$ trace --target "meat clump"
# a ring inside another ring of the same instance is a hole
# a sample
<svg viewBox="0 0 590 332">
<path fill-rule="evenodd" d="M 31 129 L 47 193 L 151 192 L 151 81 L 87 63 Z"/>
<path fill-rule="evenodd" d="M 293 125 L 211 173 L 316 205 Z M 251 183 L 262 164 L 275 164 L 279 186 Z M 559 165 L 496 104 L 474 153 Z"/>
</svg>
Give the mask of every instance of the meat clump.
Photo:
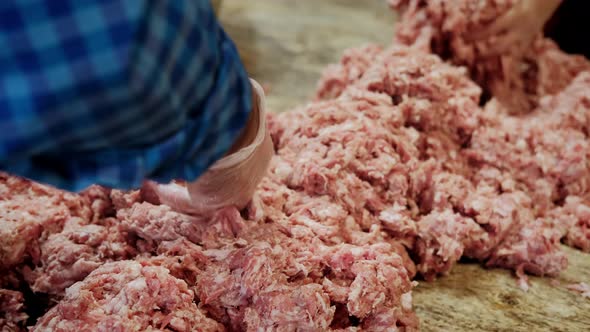
<svg viewBox="0 0 590 332">
<path fill-rule="evenodd" d="M 143 331 L 147 330 L 170 331 L 192 331 L 196 329 L 203 331 L 224 331 L 223 326 L 207 317 L 199 309 L 193 300 L 193 294 L 185 282 L 170 275 L 169 271 L 163 267 L 146 265 L 133 261 L 121 261 L 105 264 L 91 273 L 86 278 L 67 289 L 64 299 L 40 319 L 32 331 L 70 331 L 89 330 L 110 331 L 114 330 L 125 331 Z"/>
<path fill-rule="evenodd" d="M 0 288 L 0 331 L 26 331 L 25 327 L 28 316 L 25 311 L 24 304 L 24 297 L 22 292 Z"/>
<path fill-rule="evenodd" d="M 510 48 L 502 53 L 496 52 L 495 45 L 502 42 L 503 34 L 492 35 L 483 40 L 473 40 L 468 37 L 483 29 L 497 18 L 509 11 L 516 1 L 512 0 L 488 0 L 484 1 L 472 0 L 447 1 L 433 0 L 389 0 L 390 6 L 401 13 L 401 23 L 396 26 L 395 41 L 435 53 L 457 65 L 467 66 L 474 80 L 484 88 L 486 96 L 498 98 L 512 113 L 528 113 L 537 106 L 541 97 L 555 94 L 562 90 L 582 71 L 590 69 L 590 65 L 584 57 L 567 54 L 560 50 L 554 42 L 539 35 L 531 46 L 512 43 Z"/>
</svg>

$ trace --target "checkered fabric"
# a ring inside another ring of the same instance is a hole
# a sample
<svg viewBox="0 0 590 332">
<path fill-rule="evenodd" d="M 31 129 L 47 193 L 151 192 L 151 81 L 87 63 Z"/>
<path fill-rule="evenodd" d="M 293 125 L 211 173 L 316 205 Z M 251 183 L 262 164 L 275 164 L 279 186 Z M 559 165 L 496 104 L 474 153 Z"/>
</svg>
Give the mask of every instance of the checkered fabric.
<svg viewBox="0 0 590 332">
<path fill-rule="evenodd" d="M 251 106 L 251 87 L 234 45 L 219 25 L 208 0 L 1 0 L 0 5 L 0 169 L 68 190 L 77 191 L 95 183 L 122 189 L 138 187 L 145 178 L 166 182 L 174 178 L 194 180 L 227 151 L 247 121 Z"/>
</svg>

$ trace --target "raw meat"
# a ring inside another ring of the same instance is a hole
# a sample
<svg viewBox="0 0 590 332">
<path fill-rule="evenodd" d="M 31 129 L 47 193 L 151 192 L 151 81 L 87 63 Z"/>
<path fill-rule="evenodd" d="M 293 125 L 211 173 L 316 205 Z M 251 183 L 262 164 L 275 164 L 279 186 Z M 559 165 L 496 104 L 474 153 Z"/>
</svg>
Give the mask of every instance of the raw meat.
<svg viewBox="0 0 590 332">
<path fill-rule="evenodd" d="M 514 45 L 506 54 L 496 54 L 494 46 L 504 35 L 494 35 L 485 40 L 475 42 L 468 39 L 471 34 L 480 30 L 511 8 L 515 0 L 489 0 L 485 1 L 473 0 L 445 1 L 437 0 L 389 0 L 390 6 L 402 12 L 402 22 L 396 26 L 396 41 L 436 53 L 455 64 L 468 66 L 472 76 L 485 90 L 490 95 L 500 100 L 513 113 L 528 113 L 538 105 L 540 97 L 557 93 L 567 86 L 581 71 L 590 69 L 590 65 L 584 57 L 565 54 L 552 41 L 539 36 L 531 47 L 527 45 Z"/>
<path fill-rule="evenodd" d="M 133 257 L 135 249 L 127 245 L 126 234 L 119 229 L 118 221 L 107 216 L 115 214 L 110 197 L 111 191 L 97 186 L 92 186 L 79 195 L 68 193 L 0 172 L 0 259 L 0 272 L 10 269 L 23 274 L 33 291 L 62 295 L 65 288 L 82 279 L 89 273 L 106 261 L 122 259 Z"/>
<path fill-rule="evenodd" d="M 329 67 L 318 85 L 315 101 L 291 112 L 268 115 L 275 152 L 269 171 L 245 210 L 227 206 L 208 216 L 192 215 L 189 197 L 182 181 L 167 185 L 158 197 L 151 182 L 140 190 L 126 192 L 93 186 L 77 196 L 4 174 L 0 176 L 0 258 L 1 288 L 16 289 L 23 283 L 59 303 L 38 320 L 33 331 L 124 329 L 239 331 L 325 331 L 417 331 L 419 322 L 412 308 L 413 278 L 433 279 L 448 272 L 464 256 L 486 265 L 514 269 L 526 289 L 526 273 L 555 276 L 567 266 L 567 258 L 560 248 L 561 241 L 586 251 L 590 250 L 590 99 L 590 67 L 585 59 L 564 54 L 549 41 L 539 38 L 531 49 L 484 59 L 497 36 L 480 44 L 468 43 L 465 32 L 481 27 L 510 8 L 512 1 L 399 1 L 392 1 L 396 8 L 405 7 L 394 47 L 367 46 L 346 52 L 339 64 Z M 529 67 L 522 73 L 510 69 L 525 62 Z M 24 312 L 21 307 L 12 303 L 6 312 Z M 486 104 L 481 92 L 494 96 Z"/>
<path fill-rule="evenodd" d="M 34 268 L 24 267 L 24 276 L 33 291 L 61 295 L 65 289 L 78 281 L 82 280 L 91 272 L 106 262 L 116 260 L 126 259 L 135 256 L 135 249 L 127 243 L 127 237 L 118 220 L 111 218 L 103 219 L 100 223 L 88 224 L 78 218 L 70 218 L 60 233 L 51 234 L 47 239 L 41 243 L 39 261 Z"/>
<path fill-rule="evenodd" d="M 586 252 L 590 252 L 590 202 L 582 200 L 580 197 L 570 196 L 566 199 L 564 207 L 560 212 L 564 213 L 559 217 L 564 218 L 572 218 L 566 221 L 571 225 L 569 229 L 566 229 L 567 233 L 565 239 L 565 243 L 569 245 L 580 249 Z"/>
<path fill-rule="evenodd" d="M 365 47 L 348 49 L 344 52 L 339 64 L 329 65 L 324 71 L 318 85 L 316 92 L 316 99 L 320 100 L 336 98 L 353 82 L 359 79 L 370 66 L 382 49 L 379 45 L 366 45 Z"/>
<path fill-rule="evenodd" d="M 146 265 L 133 261 L 121 261 L 106 264 L 95 270 L 82 281 L 75 284 L 67 289 L 64 299 L 39 320 L 32 331 L 82 331 L 86 330 L 105 331 L 194 331 L 225 331 L 224 327 L 206 316 L 193 301 L 194 295 L 185 282 L 170 275 L 168 270 L 162 267 Z"/>
<path fill-rule="evenodd" d="M 92 213 L 87 202 L 82 197 L 64 192 L 17 177 L 0 172 L 0 270 L 11 268 L 28 260 L 35 262 L 39 260 L 40 253 L 39 244 L 47 238 L 50 234 L 60 232 L 63 228 L 66 221 L 71 218 L 78 218 L 89 219 Z"/>
<path fill-rule="evenodd" d="M 0 331 L 25 331 L 25 324 L 28 317 L 24 309 L 24 298 L 21 292 L 0 288 Z"/>
<path fill-rule="evenodd" d="M 563 236 L 557 227 L 552 226 L 554 219 L 539 218 L 529 222 L 516 232 L 512 234 L 497 248 L 486 265 L 517 269 L 521 269 L 532 274 L 554 276 L 567 267 L 567 256 L 559 249 L 560 240 Z"/>
<path fill-rule="evenodd" d="M 415 244 L 409 248 L 417 259 L 418 270 L 424 277 L 431 279 L 438 274 L 447 272 L 462 255 L 485 261 L 490 265 L 517 269 L 522 265 L 529 273 L 553 275 L 566 267 L 567 260 L 559 248 L 559 242 L 568 232 L 558 231 L 548 234 L 555 226 L 544 222 L 543 214 L 553 207 L 556 197 L 547 197 L 543 200 L 535 199 L 547 186 L 537 187 L 539 181 L 546 180 L 557 196 L 570 194 L 564 191 L 566 181 L 580 181 L 589 170 L 586 160 L 578 151 L 585 151 L 586 141 L 580 132 L 567 128 L 551 133 L 562 137 L 543 137 L 539 126 L 548 126 L 551 117 L 540 111 L 527 117 L 513 117 L 497 111 L 491 106 L 484 111 L 476 105 L 479 89 L 470 85 L 465 73 L 443 64 L 436 58 L 412 49 L 395 47 L 383 52 L 373 66 L 332 104 L 338 104 L 344 99 L 370 96 L 376 105 L 379 98 L 357 90 L 388 94 L 394 100 L 397 95 L 400 102 L 393 106 L 393 112 L 401 115 L 397 127 L 390 132 L 404 131 L 410 128 L 416 129 L 416 137 L 433 132 L 448 139 L 445 148 L 448 155 L 464 156 L 457 158 L 440 158 L 422 181 L 407 181 L 415 185 L 421 183 L 416 190 L 408 190 L 400 195 L 405 199 L 410 198 L 418 204 L 418 215 L 403 207 L 408 201 L 395 202 L 379 197 L 383 205 L 398 204 L 394 212 L 388 212 L 383 221 L 402 221 L 404 215 L 412 216 L 410 224 L 415 222 L 416 228 L 404 227 L 416 235 Z M 408 154 L 407 173 L 414 174 L 428 165 L 423 158 L 439 155 L 429 151 L 425 154 Z M 564 178 L 564 171 L 571 172 L 571 167 L 545 164 L 549 157 L 562 163 L 569 160 L 580 167 L 576 177 Z M 295 125 L 278 137 L 278 154 L 282 153 L 283 135 L 296 140 L 299 128 Z M 534 150 L 529 155 L 522 152 L 528 145 L 533 138 Z M 309 141 L 324 139 L 321 133 L 311 132 Z M 378 125 L 372 123 L 368 138 L 378 131 Z M 309 171 L 304 169 L 295 171 L 298 177 L 304 177 Z M 323 122 L 316 127 L 325 131 L 331 129 Z M 438 110 L 449 118 L 434 117 Z M 562 93 L 567 96 L 574 90 L 568 88 Z M 313 149 L 300 148 L 301 152 L 308 153 Z M 539 158 L 540 151 L 545 153 L 546 158 Z M 424 148 L 414 142 L 414 149 Z M 566 148 L 566 144 L 574 145 L 573 150 Z M 499 183 L 495 183 L 501 176 L 506 177 Z M 457 160 L 467 165 L 457 166 Z M 564 155 L 571 150 L 571 157 Z M 579 77 L 571 85 L 578 84 Z M 393 236 L 401 235 L 398 230 Z"/>
</svg>

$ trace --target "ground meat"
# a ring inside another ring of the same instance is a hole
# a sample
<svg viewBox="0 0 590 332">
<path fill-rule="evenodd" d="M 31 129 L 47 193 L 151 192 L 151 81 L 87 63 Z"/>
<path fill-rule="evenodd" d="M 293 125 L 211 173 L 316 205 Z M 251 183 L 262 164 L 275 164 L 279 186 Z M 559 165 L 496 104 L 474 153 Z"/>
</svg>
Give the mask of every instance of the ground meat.
<svg viewBox="0 0 590 332">
<path fill-rule="evenodd" d="M 478 129 L 473 133 L 469 148 L 462 151 L 474 165 L 496 169 L 501 173 L 510 173 L 522 189 L 528 192 L 535 204 L 534 208 L 539 215 L 551 209 L 555 202 L 564 201 L 569 195 L 586 196 L 590 188 L 590 143 L 587 137 L 587 119 L 590 108 L 587 97 L 580 90 L 590 88 L 590 72 L 583 72 L 565 89 L 554 96 L 544 98 L 542 105 L 535 113 L 524 116 L 505 116 L 493 106 L 486 111 L 495 113 L 486 119 L 489 125 Z M 572 110 L 576 115 L 569 115 Z"/>
<path fill-rule="evenodd" d="M 87 201 L 76 195 L 67 193 L 17 177 L 11 176 L 5 173 L 0 173 L 0 269 L 9 268 L 22 263 L 26 260 L 38 261 L 40 253 L 39 244 L 51 234 L 59 232 L 63 229 L 65 222 L 69 219 L 75 217 L 87 220 L 91 217 L 91 211 Z"/>
<path fill-rule="evenodd" d="M 520 268 L 527 272 L 538 275 L 542 275 L 555 276 L 567 266 L 567 257 L 560 249 L 560 240 L 563 236 L 558 227 L 554 227 L 553 223 L 556 219 L 549 219 L 539 218 L 531 221 L 508 238 L 496 249 L 487 263 L 488 266 L 492 266 L 516 269 Z"/>
<path fill-rule="evenodd" d="M 346 304 L 349 315 L 365 320 L 372 320 L 379 315 L 384 307 L 393 308 L 392 313 L 396 318 L 395 325 L 411 328 L 417 327 L 417 321 L 406 302 L 406 298 L 411 295 L 412 284 L 410 282 L 402 260 L 399 255 L 391 253 L 391 248 L 383 244 L 377 244 L 365 247 L 359 247 L 348 245 L 340 245 L 323 252 L 327 266 L 331 269 L 323 283 L 333 301 Z"/>
<path fill-rule="evenodd" d="M 510 8 L 512 1 L 421 1 L 392 1 L 398 8 L 406 6 L 396 38 L 404 43 L 384 48 L 373 46 L 347 51 L 340 63 L 327 70 L 318 86 L 317 100 L 294 111 L 268 116 L 275 151 L 267 177 L 262 180 L 250 204 L 242 211 L 230 206 L 207 216 L 194 216 L 186 186 L 180 181 L 161 187 L 148 181 L 140 190 L 126 192 L 93 186 L 79 195 L 69 194 L 7 175 L 0 175 L 0 253 L 3 288 L 18 288 L 24 280 L 35 292 L 50 293 L 58 304 L 41 317 L 33 330 L 113 329 L 204 330 L 259 331 L 331 330 L 346 331 L 416 330 L 419 322 L 412 308 L 413 277 L 430 280 L 447 273 L 464 256 L 488 265 L 514 269 L 526 287 L 526 273 L 555 276 L 567 266 L 567 258 L 560 248 L 561 242 L 590 251 L 590 144 L 588 137 L 590 118 L 590 75 L 587 60 L 562 54 L 551 42 L 539 38 L 533 48 L 481 61 L 497 35 L 479 45 L 470 44 L 463 39 L 464 33 L 485 25 Z M 483 107 L 482 91 L 495 95 Z M 524 72 L 509 71 L 525 61 Z"/>
<path fill-rule="evenodd" d="M 569 222 L 570 228 L 565 230 L 568 232 L 565 238 L 565 243 L 569 245 L 580 249 L 586 252 L 590 252 L 590 202 L 586 201 L 585 204 L 580 197 L 570 196 L 566 199 L 565 205 L 561 212 L 564 213 L 559 217 L 564 218 L 570 217 L 573 218 Z"/>
<path fill-rule="evenodd" d="M 111 190 L 98 186 L 91 186 L 78 195 L 65 192 L 24 179 L 1 173 L 0 178 L 0 203 L 1 207 L 0 228 L 0 271 L 10 266 L 15 273 L 12 284 L 20 284 L 24 279 L 33 291 L 52 294 L 59 298 L 67 287 L 80 280 L 105 262 L 133 257 L 136 250 L 129 245 L 126 233 L 120 229 L 118 220 L 112 218 L 116 211 L 111 201 Z"/>
<path fill-rule="evenodd" d="M 27 265 L 24 269 L 24 276 L 33 291 L 58 295 L 62 295 L 65 289 L 76 282 L 82 280 L 91 272 L 106 262 L 134 257 L 137 251 L 128 243 L 127 234 L 123 231 L 119 221 L 113 218 L 103 219 L 99 223 L 90 224 L 79 218 L 71 218 L 65 222 L 63 230 L 59 233 L 51 234 L 39 247 L 40 251 L 39 262 L 31 269 Z"/>
<path fill-rule="evenodd" d="M 495 19 L 509 10 L 513 6 L 514 0 L 490 0 L 486 1 L 464 0 L 448 2 L 435 0 L 389 0 L 391 6 L 402 12 L 402 19 L 396 30 L 396 40 L 404 44 L 431 51 L 456 64 L 468 66 L 472 76 L 484 89 L 490 95 L 501 100 L 504 105 L 508 106 L 512 113 L 528 113 L 538 105 L 540 97 L 559 92 L 569 84 L 581 71 L 590 69 L 590 64 L 582 57 L 565 54 L 550 40 L 540 37 L 531 45 L 514 45 L 507 53 L 496 55 L 493 47 L 503 35 L 494 35 L 485 40 L 474 42 L 468 38 L 473 32 L 483 29 Z"/>
<path fill-rule="evenodd" d="M 590 87 L 590 72 L 584 71 L 577 76 L 570 85 L 565 88 L 562 92 L 554 96 L 546 96 L 541 99 L 540 110 L 550 119 L 549 124 L 553 127 L 573 129 L 585 133 L 587 137 L 590 132 L 590 97 L 587 92 Z"/>
<path fill-rule="evenodd" d="M 0 331 L 25 331 L 25 324 L 28 317 L 24 309 L 24 298 L 21 292 L 0 288 Z"/>
<path fill-rule="evenodd" d="M 230 251 L 225 255 L 211 257 L 223 263 L 210 265 L 199 278 L 197 284 L 199 289 L 198 294 L 202 304 L 215 318 L 226 323 L 236 329 L 252 331 L 277 326 L 279 330 L 292 331 L 297 326 L 313 330 L 325 330 L 331 324 L 334 312 L 331 302 L 333 294 L 320 283 L 326 273 L 320 270 L 323 260 L 316 258 L 316 264 L 307 267 L 297 262 L 311 257 L 301 256 L 303 252 L 290 252 L 280 245 L 272 246 L 265 242 L 259 242 L 242 249 Z M 325 250 L 312 249 L 317 258 Z M 400 271 L 393 271 L 394 275 L 399 275 L 408 284 L 409 279 L 400 275 Z M 397 263 L 403 267 L 400 256 L 392 255 L 398 259 Z M 339 259 L 325 255 L 334 261 Z M 366 283 L 365 287 L 370 287 L 373 283 Z M 361 247 L 351 247 L 361 251 Z M 338 299 L 346 303 L 350 300 Z M 342 278 L 355 278 L 351 275 Z M 351 303 L 356 301 L 353 296 Z M 391 299 L 396 300 L 394 295 Z"/>
<path fill-rule="evenodd" d="M 403 247 L 398 247 L 385 243 L 367 247 L 372 242 L 382 242 L 386 240 L 378 230 L 378 223 L 369 234 L 364 233 L 348 215 L 347 210 L 324 196 L 313 199 L 303 191 L 293 191 L 284 186 L 283 191 L 292 191 L 288 198 L 275 195 L 267 197 L 263 191 L 257 205 L 251 205 L 246 213 L 254 219 L 242 229 L 237 229 L 236 238 L 228 246 L 197 251 L 207 263 L 197 263 L 201 270 L 193 283 L 202 308 L 218 321 L 237 330 L 253 330 L 270 328 L 278 323 L 279 330 L 291 331 L 297 326 L 306 326 L 310 329 L 324 330 L 331 325 L 334 313 L 333 302 L 346 304 L 348 315 L 355 315 L 362 320 L 371 319 L 375 313 L 373 308 L 396 308 L 409 296 L 411 289 L 410 277 L 413 273 L 413 266 Z M 400 326 L 416 327 L 417 321 L 410 309 L 395 309 L 396 314 L 390 318 Z M 229 214 L 226 223 L 233 224 L 244 223 L 241 214 Z M 279 184 L 270 177 L 264 180 L 260 187 L 278 189 Z M 339 283 L 345 294 L 344 298 L 330 287 L 330 283 Z M 209 222 L 210 229 L 225 221 L 214 217 Z M 333 246 L 346 240 L 360 243 Z M 350 229 L 342 230 L 344 222 L 352 222 Z M 278 302 L 284 310 L 271 310 Z M 304 311 L 308 320 L 302 321 L 300 316 Z M 400 279 L 392 285 L 383 281 Z M 169 264 L 160 258 L 154 258 L 164 265 Z M 194 241 L 205 243 L 202 238 L 196 237 Z M 173 221 L 170 230 L 177 229 Z M 217 237 L 221 243 L 228 240 Z M 164 232 L 152 232 L 156 234 L 168 234 Z M 273 218 L 272 223 L 268 224 L 269 218 Z"/>
<path fill-rule="evenodd" d="M 346 50 L 341 58 L 339 64 L 329 65 L 323 72 L 322 77 L 316 91 L 316 99 L 320 100 L 325 99 L 330 99 L 338 97 L 350 84 L 360 78 L 382 50 L 380 46 L 374 45 L 369 45 L 359 48 L 354 48 Z"/>
<path fill-rule="evenodd" d="M 209 265 L 205 271 L 198 278 L 198 295 L 201 300 L 202 305 L 209 309 L 218 320 L 229 320 L 233 326 L 241 326 L 243 317 L 232 317 L 228 310 L 234 310 L 239 311 L 240 307 L 247 306 L 252 297 L 275 282 L 280 282 L 276 278 L 282 279 L 286 277 L 273 273 L 275 263 L 272 258 L 272 249 L 268 244 L 260 243 L 237 250 L 229 250 L 225 255 L 214 257 L 213 261 L 219 263 Z"/>
<path fill-rule="evenodd" d="M 116 209 L 111 198 L 112 193 L 113 195 L 113 190 L 103 187 L 96 185 L 92 185 L 81 192 L 79 195 L 89 202 L 90 207 L 92 212 L 91 222 L 97 222 L 101 219 L 114 216 Z"/>
<path fill-rule="evenodd" d="M 590 298 L 590 286 L 584 282 L 581 282 L 576 284 L 571 284 L 564 286 L 568 289 L 572 291 L 578 292 L 582 296 L 586 298 Z"/>
<path fill-rule="evenodd" d="M 215 212 L 213 216 L 207 220 L 200 217 L 191 216 L 174 211 L 167 205 L 155 205 L 145 202 L 133 204 L 130 208 L 117 211 L 117 217 L 120 221 L 122 229 L 137 238 L 136 246 L 143 252 L 154 252 L 158 244 L 162 241 L 171 241 L 181 238 L 185 238 L 194 243 L 198 243 L 213 247 L 218 247 L 224 238 L 233 239 L 238 231 L 243 227 L 243 221 L 236 209 L 229 207 Z"/>
<path fill-rule="evenodd" d="M 480 241 L 486 233 L 471 218 L 467 218 L 448 210 L 441 211 L 434 211 L 423 217 L 418 223 L 418 240 L 414 249 L 418 262 L 418 271 L 428 280 L 433 280 L 436 275 L 448 273 L 452 267 L 463 255 L 467 241 Z"/>
<path fill-rule="evenodd" d="M 162 267 L 146 265 L 133 261 L 122 261 L 105 264 L 94 271 L 81 282 L 75 284 L 67 290 L 64 299 L 40 319 L 32 331 L 75 331 L 86 330 L 109 331 L 143 331 L 147 330 L 166 331 L 224 331 L 223 326 L 207 317 L 197 306 L 193 300 L 194 295 L 185 282 L 170 275 L 168 270 Z"/>
<path fill-rule="evenodd" d="M 327 330 L 332 320 L 334 312 L 334 308 L 330 306 L 330 299 L 323 291 L 321 286 L 316 284 L 300 285 L 294 289 L 290 287 L 285 288 L 280 286 L 276 287 L 271 286 L 266 288 L 254 296 L 252 306 L 246 309 L 244 313 L 245 330 L 252 331 L 274 329 L 281 331 L 310 330 Z"/>
<path fill-rule="evenodd" d="M 162 266 L 168 269 L 172 275 L 185 281 L 191 287 L 196 286 L 197 277 L 201 274 L 205 267 L 210 261 L 206 255 L 202 247 L 187 240 L 181 237 L 173 241 L 164 241 L 159 244 L 155 256 L 143 258 L 147 262 L 152 265 Z"/>
<path fill-rule="evenodd" d="M 462 209 L 465 214 L 472 216 L 477 223 L 485 230 L 485 236 L 475 238 L 471 237 L 471 242 L 467 245 L 465 256 L 481 260 L 485 260 L 497 246 L 501 243 L 511 234 L 533 219 L 534 217 L 531 207 L 532 203 L 525 193 L 518 191 L 500 193 L 485 185 L 479 185 L 475 191 L 471 193 L 464 203 Z"/>
</svg>

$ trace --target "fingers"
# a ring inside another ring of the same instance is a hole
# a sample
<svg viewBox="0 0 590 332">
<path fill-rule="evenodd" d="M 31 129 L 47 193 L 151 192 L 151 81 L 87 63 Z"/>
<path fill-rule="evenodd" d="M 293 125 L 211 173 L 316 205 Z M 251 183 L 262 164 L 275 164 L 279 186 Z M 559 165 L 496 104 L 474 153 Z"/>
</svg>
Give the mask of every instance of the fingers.
<svg viewBox="0 0 590 332">
<path fill-rule="evenodd" d="M 469 34 L 466 39 L 469 41 L 473 41 L 486 39 L 490 37 L 513 29 L 516 14 L 513 8 L 508 12 L 502 16 L 498 18 L 492 23 L 483 29 Z"/>
<path fill-rule="evenodd" d="M 516 4 L 504 14 L 497 18 L 485 28 L 479 31 L 475 31 L 468 36 L 468 40 L 472 41 L 486 39 L 494 35 L 496 35 L 513 30 L 517 30 L 519 26 L 527 23 L 523 21 L 523 17 L 526 16 L 526 12 L 521 5 Z"/>
<path fill-rule="evenodd" d="M 481 56 L 488 57 L 493 57 L 498 56 L 504 54 L 510 53 L 511 50 L 522 45 L 520 36 L 518 32 L 512 31 L 494 40 L 492 45 L 485 51 L 487 52 Z"/>
<path fill-rule="evenodd" d="M 157 205 L 163 204 L 168 206 L 174 210 L 174 211 L 189 215 L 201 215 L 204 211 L 195 208 L 192 203 L 186 186 L 173 182 L 166 184 L 159 184 L 153 181 L 145 180 L 141 190 L 143 199 L 147 202 Z"/>
<path fill-rule="evenodd" d="M 141 195 L 143 200 L 150 203 L 157 205 L 161 204 L 160 199 L 157 192 L 157 188 L 158 184 L 156 182 L 149 180 L 145 180 L 141 188 Z"/>
</svg>

